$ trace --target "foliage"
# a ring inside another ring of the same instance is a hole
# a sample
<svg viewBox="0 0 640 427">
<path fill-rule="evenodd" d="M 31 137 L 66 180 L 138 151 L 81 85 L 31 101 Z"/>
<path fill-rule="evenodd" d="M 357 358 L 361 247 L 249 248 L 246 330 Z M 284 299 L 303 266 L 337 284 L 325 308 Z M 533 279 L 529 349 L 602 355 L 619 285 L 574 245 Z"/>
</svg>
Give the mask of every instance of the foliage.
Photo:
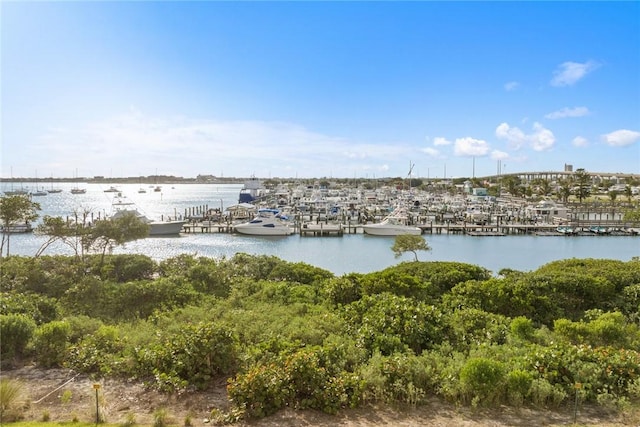
<svg viewBox="0 0 640 427">
<path fill-rule="evenodd" d="M 442 340 L 442 313 L 436 307 L 404 297 L 398 296 L 388 293 L 364 296 L 362 299 L 344 307 L 344 316 L 348 325 L 347 331 L 356 341 L 371 354 L 378 352 L 385 355 L 412 350 L 416 354 Z"/>
<path fill-rule="evenodd" d="M 2 378 L 0 381 L 0 424 L 8 423 L 20 420 L 23 416 L 27 405 L 24 399 L 22 383 L 10 379 Z"/>
<path fill-rule="evenodd" d="M 6 315 L 2 314 L 0 317 L 0 336 L 2 339 L 0 350 L 0 359 L 3 365 L 10 365 L 14 362 L 14 358 L 23 356 L 32 337 L 36 328 L 35 322 L 31 319 L 21 314 L 10 314 Z"/>
<path fill-rule="evenodd" d="M 201 388 L 208 386 L 210 381 L 219 375 L 229 373 L 237 363 L 237 339 L 229 329 L 210 323 L 202 323 L 194 325 L 184 325 L 178 335 L 160 335 L 156 341 L 147 347 L 136 349 L 136 356 L 140 365 L 141 372 L 140 376 L 153 377 L 155 386 L 162 390 L 171 391 L 182 389 L 188 384 Z"/>
<path fill-rule="evenodd" d="M 47 368 L 56 367 L 60 367 L 66 354 L 70 332 L 70 326 L 67 322 L 61 321 L 54 321 L 41 325 L 35 332 L 35 349 L 36 359 L 40 366 Z"/>
<path fill-rule="evenodd" d="M 558 260 L 531 272 L 503 271 L 496 277 L 484 268 L 456 262 L 406 262 L 369 274 L 351 273 L 339 277 L 303 263 L 288 263 L 275 257 L 240 254 L 229 260 L 183 255 L 157 263 L 141 255 L 85 255 L 81 257 L 43 256 L 31 258 L 14 256 L 0 259 L 0 332 L 2 336 L 2 367 L 37 362 L 44 366 L 64 366 L 89 375 L 139 377 L 153 387 L 168 392 L 205 387 L 227 377 L 233 405 L 225 420 L 237 420 L 243 415 L 256 418 L 283 408 L 314 408 L 331 413 L 364 402 L 417 405 L 436 395 L 457 404 L 557 406 L 575 396 L 575 383 L 582 383 L 581 400 L 603 405 L 622 406 L 640 396 L 640 262 L 585 259 Z"/>
<path fill-rule="evenodd" d="M 11 237 L 10 227 L 16 225 L 23 224 L 28 225 L 33 221 L 35 221 L 38 217 L 37 211 L 40 210 L 40 206 L 37 202 L 32 202 L 28 196 L 22 195 L 13 195 L 11 196 L 4 196 L 0 197 L 0 226 L 2 229 L 2 239 L 0 243 L 0 257 L 3 257 L 5 246 L 6 248 L 6 256 L 10 256 L 10 235 Z"/>
<path fill-rule="evenodd" d="M 415 261 L 418 261 L 417 251 L 427 251 L 431 250 L 423 236 L 419 235 L 402 234 L 395 237 L 394 243 L 391 248 L 394 253 L 396 258 L 400 257 L 406 252 L 410 252 L 414 254 Z"/>
<path fill-rule="evenodd" d="M 504 392 L 502 386 L 505 375 L 503 363 L 495 360 L 484 358 L 470 358 L 465 364 L 460 372 L 460 379 L 462 387 L 467 397 L 475 404 L 488 404 L 500 401 L 500 393 Z"/>
<path fill-rule="evenodd" d="M 300 409 L 317 409 L 332 414 L 345 407 L 354 406 L 358 403 L 361 391 L 358 376 L 347 372 L 335 369 L 335 363 L 331 363 L 333 355 L 331 351 L 324 348 L 312 347 L 301 349 L 292 354 L 284 356 L 279 361 L 255 365 L 249 368 L 246 373 L 239 374 L 229 381 L 227 389 L 230 399 L 236 407 L 242 408 L 248 417 L 263 417 L 285 407 Z"/>
</svg>

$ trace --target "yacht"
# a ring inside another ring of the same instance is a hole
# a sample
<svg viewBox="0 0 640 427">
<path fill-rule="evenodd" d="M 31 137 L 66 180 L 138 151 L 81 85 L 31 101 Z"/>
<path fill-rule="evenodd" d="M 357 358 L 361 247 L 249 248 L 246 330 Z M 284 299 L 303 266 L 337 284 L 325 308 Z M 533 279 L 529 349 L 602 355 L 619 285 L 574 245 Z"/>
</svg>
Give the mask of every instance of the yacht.
<svg viewBox="0 0 640 427">
<path fill-rule="evenodd" d="M 112 213 L 111 218 L 117 218 L 126 214 L 134 214 L 139 219 L 147 223 L 150 227 L 149 236 L 158 236 L 177 235 L 182 231 L 183 225 L 188 221 L 175 219 L 173 220 L 152 220 L 140 212 L 134 203 L 122 195 L 118 195 L 114 200 L 112 204 Z"/>
<path fill-rule="evenodd" d="M 239 224 L 234 227 L 236 232 L 243 234 L 250 235 L 284 236 L 293 234 L 294 230 L 289 224 L 286 216 L 285 216 L 277 209 L 272 209 L 264 208 L 258 210 L 255 217 L 251 221 Z"/>
<path fill-rule="evenodd" d="M 372 223 L 363 225 L 363 230 L 365 234 L 380 236 L 396 236 L 405 234 L 416 235 L 422 235 L 422 230 L 418 227 L 409 225 L 408 215 L 405 209 L 400 207 L 397 207 L 379 223 Z"/>
</svg>

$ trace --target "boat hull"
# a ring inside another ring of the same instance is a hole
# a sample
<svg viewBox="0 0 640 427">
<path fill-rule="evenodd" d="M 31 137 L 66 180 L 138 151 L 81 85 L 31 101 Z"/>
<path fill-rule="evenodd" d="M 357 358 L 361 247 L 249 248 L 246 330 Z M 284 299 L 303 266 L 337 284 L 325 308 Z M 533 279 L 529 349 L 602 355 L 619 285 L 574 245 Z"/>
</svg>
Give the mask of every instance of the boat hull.
<svg viewBox="0 0 640 427">
<path fill-rule="evenodd" d="M 363 230 L 365 234 L 377 236 L 390 236 L 407 235 L 405 234 L 414 235 L 422 235 L 422 230 L 418 227 L 378 224 L 369 224 L 363 226 Z"/>
<path fill-rule="evenodd" d="M 149 236 L 158 236 L 175 235 L 179 235 L 182 230 L 184 225 L 187 221 L 154 221 L 149 223 L 150 229 Z"/>
<path fill-rule="evenodd" d="M 250 235 L 277 236 L 284 236 L 293 234 L 294 230 L 290 227 L 285 225 L 276 225 L 272 226 L 268 225 L 242 224 L 235 226 L 235 231 L 241 234 Z"/>
</svg>

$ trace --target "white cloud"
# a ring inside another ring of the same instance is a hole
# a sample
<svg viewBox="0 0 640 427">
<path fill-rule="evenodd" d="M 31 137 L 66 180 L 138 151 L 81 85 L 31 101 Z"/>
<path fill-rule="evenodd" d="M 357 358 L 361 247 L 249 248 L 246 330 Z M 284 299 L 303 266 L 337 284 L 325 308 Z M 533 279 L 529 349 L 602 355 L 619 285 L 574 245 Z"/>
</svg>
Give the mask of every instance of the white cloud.
<svg viewBox="0 0 640 427">
<path fill-rule="evenodd" d="M 491 159 L 496 160 L 505 160 L 509 158 L 510 157 L 508 153 L 503 151 L 497 150 L 493 150 L 490 155 Z"/>
<path fill-rule="evenodd" d="M 489 151 L 489 147 L 486 141 L 468 137 L 456 139 L 454 146 L 454 154 L 458 156 L 479 157 L 487 155 Z"/>
<path fill-rule="evenodd" d="M 601 136 L 605 143 L 611 146 L 618 147 L 630 145 L 635 143 L 640 140 L 640 132 L 625 129 L 621 129 Z"/>
<path fill-rule="evenodd" d="M 511 127 L 506 123 L 501 123 L 496 129 L 496 136 L 500 139 L 506 140 L 513 149 L 518 149 L 525 145 L 529 146 L 536 151 L 545 151 L 553 147 L 555 143 L 555 136 L 551 131 L 545 128 L 539 123 L 533 123 L 533 132 L 530 134 L 525 134 L 523 131 L 516 127 Z"/>
<path fill-rule="evenodd" d="M 539 123 L 535 122 L 533 128 L 533 133 L 529 137 L 532 148 L 536 151 L 545 151 L 551 149 L 555 143 L 555 137 L 551 131 L 545 128 Z"/>
<path fill-rule="evenodd" d="M 504 89 L 507 91 L 512 91 L 518 88 L 519 87 L 519 83 L 515 81 L 511 81 L 504 84 Z"/>
<path fill-rule="evenodd" d="M 559 66 L 554 72 L 554 76 L 551 81 L 550 84 L 555 87 L 570 86 L 576 83 L 583 78 L 590 72 L 597 68 L 599 64 L 593 61 L 588 61 L 585 63 L 580 63 L 568 61 L 561 64 Z"/>
<path fill-rule="evenodd" d="M 585 147 L 589 145 L 589 143 L 587 139 L 583 137 L 579 136 L 576 136 L 572 141 L 572 145 L 576 147 Z"/>
<path fill-rule="evenodd" d="M 496 129 L 495 133 L 498 138 L 506 140 L 512 148 L 517 149 L 526 144 L 527 140 L 526 135 L 519 128 L 515 127 L 511 127 L 506 123 L 501 123 Z"/>
<path fill-rule="evenodd" d="M 446 139 L 442 137 L 436 137 L 435 139 L 434 137 L 433 145 L 435 146 L 439 146 L 450 145 L 451 143 L 451 141 L 449 141 Z"/>
<path fill-rule="evenodd" d="M 587 107 L 578 107 L 570 108 L 566 107 L 562 109 L 545 115 L 545 118 L 552 119 L 558 119 L 570 117 L 581 117 L 591 114 Z"/>
</svg>

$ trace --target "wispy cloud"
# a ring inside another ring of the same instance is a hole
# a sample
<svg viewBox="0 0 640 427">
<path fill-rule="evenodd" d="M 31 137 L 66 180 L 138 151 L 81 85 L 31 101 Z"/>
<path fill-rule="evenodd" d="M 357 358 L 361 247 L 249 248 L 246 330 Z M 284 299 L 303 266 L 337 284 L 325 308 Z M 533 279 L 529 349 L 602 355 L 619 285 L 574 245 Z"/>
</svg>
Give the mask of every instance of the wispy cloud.
<svg viewBox="0 0 640 427">
<path fill-rule="evenodd" d="M 432 147 L 424 147 L 426 148 L 422 148 L 421 151 L 428 155 L 427 156 L 435 158 L 440 158 L 441 154 L 440 151 Z"/>
<path fill-rule="evenodd" d="M 625 129 L 621 129 L 601 136 L 606 144 L 615 147 L 619 147 L 631 145 L 639 141 L 640 141 L 640 132 Z"/>
<path fill-rule="evenodd" d="M 550 119 L 559 119 L 566 118 L 581 117 L 586 116 L 590 114 L 590 112 L 587 107 L 578 107 L 570 108 L 566 107 L 562 109 L 545 115 L 545 118 Z"/>
<path fill-rule="evenodd" d="M 452 143 L 452 142 L 443 137 L 436 137 L 435 139 L 434 137 L 433 145 L 436 146 L 442 146 L 451 145 Z"/>
<path fill-rule="evenodd" d="M 393 169 L 395 161 L 402 166 L 415 154 L 416 149 L 408 144 L 394 141 L 384 144 L 370 144 L 322 134 L 292 123 L 257 121 L 225 121 L 179 117 L 160 118 L 148 116 L 134 110 L 123 115 L 99 122 L 87 124 L 80 128 L 65 128 L 51 129 L 41 141 L 42 149 L 49 153 L 49 162 L 64 162 L 81 166 L 94 165 L 89 174 L 104 174 L 104 169 L 132 163 L 126 159 L 144 159 L 145 168 L 152 164 L 160 173 L 193 176 L 202 173 L 224 173 L 237 176 L 247 176 L 254 173 L 261 176 L 292 176 L 298 173 L 302 176 L 351 176 L 356 171 Z M 125 176 L 154 173 L 154 170 L 122 170 Z M 282 175 L 289 170 L 290 175 Z M 134 162 L 130 168 L 136 167 Z"/>
<path fill-rule="evenodd" d="M 519 83 L 515 81 L 511 81 L 504 84 L 504 89 L 507 91 L 513 91 L 517 89 L 520 85 Z"/>
<path fill-rule="evenodd" d="M 576 147 L 587 147 L 589 144 L 588 140 L 585 138 L 581 136 L 576 136 L 572 141 L 572 145 Z"/>
<path fill-rule="evenodd" d="M 561 64 L 558 67 L 554 72 L 554 75 L 550 83 L 553 86 L 558 87 L 569 86 L 573 85 L 585 77 L 589 73 L 597 68 L 600 65 L 594 61 L 589 61 L 582 63 L 568 61 Z"/>
<path fill-rule="evenodd" d="M 493 150 L 490 155 L 491 159 L 496 160 L 505 160 L 509 158 L 510 157 L 508 153 L 500 150 Z"/>
<path fill-rule="evenodd" d="M 551 149 L 555 143 L 555 138 L 554 134 L 539 123 L 533 123 L 532 133 L 526 135 L 520 128 L 508 126 L 508 123 L 501 123 L 496 129 L 495 133 L 499 139 L 506 140 L 513 149 L 519 149 L 525 145 L 530 147 L 535 151 L 545 151 Z"/>
</svg>

